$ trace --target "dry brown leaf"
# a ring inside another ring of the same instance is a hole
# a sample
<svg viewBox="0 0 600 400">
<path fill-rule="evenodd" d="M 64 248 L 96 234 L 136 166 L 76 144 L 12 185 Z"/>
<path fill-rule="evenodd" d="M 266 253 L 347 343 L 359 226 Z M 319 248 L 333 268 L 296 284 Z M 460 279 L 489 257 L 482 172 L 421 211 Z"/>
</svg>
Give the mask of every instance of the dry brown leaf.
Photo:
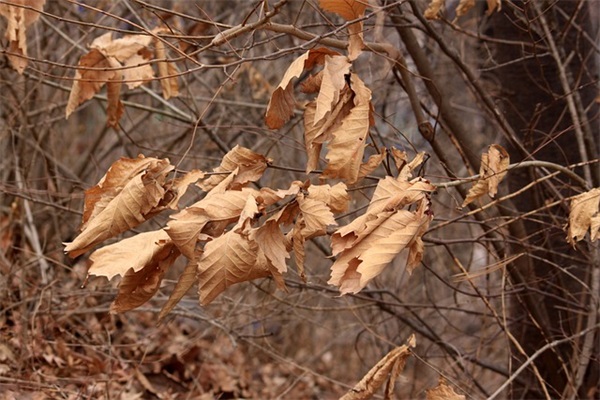
<svg viewBox="0 0 600 400">
<path fill-rule="evenodd" d="M 395 380 L 404 368 L 407 358 L 412 354 L 410 349 L 416 347 L 416 340 L 414 334 L 409 337 L 406 345 L 399 346 L 391 351 L 384 357 L 349 391 L 339 400 L 366 400 L 371 398 L 383 384 L 386 380 L 391 379 Z"/>
<path fill-rule="evenodd" d="M 309 197 L 305 197 L 300 193 L 297 197 L 298 204 L 304 221 L 304 225 L 301 230 L 301 233 L 304 239 L 310 239 L 314 237 L 324 235 L 326 232 L 326 227 L 329 225 L 337 225 L 337 224 L 329 207 L 324 202 L 313 199 Z"/>
<path fill-rule="evenodd" d="M 118 275 L 123 276 L 131 269 L 135 272 L 141 271 L 146 266 L 152 264 L 153 260 L 164 259 L 165 254 L 169 254 L 174 246 L 165 230 L 160 230 L 142 233 L 101 248 L 93 252 L 90 256 L 91 265 L 88 271 L 88 275 L 101 276 L 107 277 L 109 280 Z"/>
<path fill-rule="evenodd" d="M 250 235 L 251 240 L 255 241 L 265 256 L 277 270 L 281 273 L 287 272 L 286 259 L 290 257 L 286 247 L 286 240 L 284 235 L 279 226 L 278 218 L 277 214 L 267 220 L 263 225 L 253 230 Z"/>
<path fill-rule="evenodd" d="M 496 195 L 499 184 L 506 174 L 510 162 L 508 153 L 501 145 L 493 144 L 489 146 L 487 153 L 482 153 L 479 179 L 473 187 L 469 191 L 462 205 L 464 207 L 479 198 L 487 194 L 492 198 Z"/>
<path fill-rule="evenodd" d="M 331 268 L 331 277 L 328 283 L 338 286 L 341 294 L 356 293 L 363 289 L 372 279 L 379 275 L 396 256 L 403 250 L 412 246 L 426 230 L 432 219 L 432 215 L 428 208 L 429 199 L 423 199 L 416 212 L 411 212 L 406 210 L 382 212 L 372 222 L 376 222 L 375 227 L 370 229 L 370 233 L 352 247 L 343 250 Z M 411 272 L 412 268 L 407 268 L 407 272 Z"/>
<path fill-rule="evenodd" d="M 319 3 L 320 6 L 323 10 L 335 13 L 347 20 L 353 20 L 358 18 L 362 16 L 365 12 L 368 1 L 366 0 L 320 0 Z"/>
<path fill-rule="evenodd" d="M 40 13 L 36 11 L 42 11 L 45 4 L 46 0 L 10 0 L 13 5 L 5 4 L 0 4 L 0 15 L 7 19 L 7 25 L 5 35 L 9 42 L 8 49 L 11 54 L 6 54 L 13 68 L 21 75 L 28 64 L 27 55 L 27 39 L 26 41 L 27 28 L 39 19 Z M 24 8 L 18 6 L 26 6 L 31 8 Z"/>
<path fill-rule="evenodd" d="M 117 72 L 113 70 L 89 69 L 87 68 L 110 68 L 111 66 L 109 62 L 103 54 L 98 49 L 93 49 L 88 53 L 81 57 L 76 71 L 72 88 L 69 97 L 66 109 L 66 119 L 81 104 L 90 99 L 102 88 L 106 82 L 113 79 L 117 76 Z"/>
<path fill-rule="evenodd" d="M 332 235 L 331 239 L 333 255 L 337 255 L 342 251 L 353 246 L 359 242 L 373 230 L 381 221 L 381 213 L 396 210 L 406 206 L 420 202 L 431 192 L 436 188 L 422 179 L 416 178 L 412 182 L 386 177 L 385 179 L 380 180 L 369 205 L 365 213 L 347 225 L 339 229 Z"/>
<path fill-rule="evenodd" d="M 225 179 L 232 171 L 238 169 L 233 181 L 230 185 L 230 189 L 236 186 L 240 188 L 249 182 L 255 182 L 261 178 L 271 160 L 242 146 L 236 145 L 233 149 L 228 152 L 223 158 L 219 167 L 212 169 L 216 173 L 197 185 L 207 192 L 212 189 Z"/>
<path fill-rule="evenodd" d="M 138 158 L 137 160 L 122 159 L 116 162 L 102 179 L 98 185 L 86 192 L 86 201 L 81 232 L 71 243 L 66 243 L 65 250 L 72 258 L 82 254 L 101 242 L 128 230 L 140 224 L 152 216 L 165 194 L 164 188 L 167 174 L 173 169 L 168 160 Z M 139 170 L 141 165 L 147 165 L 146 169 Z"/>
<path fill-rule="evenodd" d="M 357 180 L 364 152 L 366 139 L 369 129 L 369 123 L 371 92 L 360 79 L 356 74 L 352 73 L 350 79 L 352 89 L 355 95 L 353 100 L 354 106 L 343 120 L 339 128 L 332 132 L 333 138 L 328 145 L 328 152 L 326 156 L 328 163 L 327 167 L 323 173 L 322 178 L 339 178 L 345 180 L 349 183 L 355 183 Z"/>
<path fill-rule="evenodd" d="M 302 230 L 304 227 L 304 221 L 301 216 L 296 219 L 295 227 L 288 234 L 288 239 L 291 245 L 294 254 L 294 258 L 298 272 L 299 276 L 306 282 L 305 268 L 304 270 L 305 250 L 305 239 L 302 234 Z"/>
<path fill-rule="evenodd" d="M 460 0 L 460 1 L 456 9 L 456 13 L 458 17 L 464 15 L 471 9 L 475 6 L 475 0 Z"/>
<path fill-rule="evenodd" d="M 323 64 L 325 55 L 339 55 L 339 53 L 325 48 L 316 48 L 308 51 L 299 57 L 289 66 L 280 83 L 274 91 L 268 104 L 265 119 L 266 125 L 271 129 L 279 129 L 291 118 L 294 112 L 295 102 L 291 80 L 300 76 L 304 70 L 309 70 L 316 64 Z"/>
<path fill-rule="evenodd" d="M 334 185 L 333 187 L 327 184 L 323 185 L 312 185 L 308 188 L 309 198 L 325 203 L 335 215 L 336 214 L 347 211 L 349 204 L 350 198 L 347 192 L 347 186 L 341 182 Z"/>
<path fill-rule="evenodd" d="M 200 180 L 204 178 L 205 174 L 199 170 L 192 170 L 184 175 L 183 177 L 175 179 L 168 187 L 164 200 L 161 205 L 165 208 L 177 209 L 177 205 L 182 197 L 187 191 L 190 185 L 196 183 Z"/>
<path fill-rule="evenodd" d="M 465 400 L 466 397 L 455 392 L 453 388 L 447 384 L 446 380 L 441 376 L 439 380 L 438 386 L 433 389 L 426 390 L 426 400 Z"/>
<path fill-rule="evenodd" d="M 445 4 L 445 0 L 432 0 L 427 8 L 424 13 L 424 17 L 428 19 L 433 20 L 439 19 L 439 14 L 444 6 Z"/>
<path fill-rule="evenodd" d="M 573 246 L 585 237 L 586 232 L 590 229 L 591 239 L 593 243 L 600 235 L 600 214 L 599 210 L 600 204 L 600 188 L 596 188 L 576 196 L 571 200 L 570 207 L 568 230 L 567 241 Z"/>
<path fill-rule="evenodd" d="M 158 63 L 159 76 L 162 77 L 160 81 L 164 99 L 167 99 L 178 96 L 179 92 L 178 80 L 175 75 L 178 73 L 176 65 L 172 62 L 160 61 Z M 166 51 L 164 42 L 160 40 L 155 40 L 155 46 L 156 58 L 160 60 L 166 60 Z"/>
<path fill-rule="evenodd" d="M 313 124 L 314 125 L 323 119 L 327 113 L 331 112 L 334 106 L 338 103 L 342 89 L 346 86 L 346 75 L 349 74 L 351 65 L 346 56 L 337 55 L 339 56 L 325 56 L 325 61 L 320 89 L 316 101 L 316 109 Z"/>
<path fill-rule="evenodd" d="M 381 163 L 387 154 L 386 149 L 383 147 L 381 152 L 370 156 L 368 160 L 364 163 L 360 165 L 358 177 L 357 181 L 362 179 L 374 171 Z"/>
<path fill-rule="evenodd" d="M 120 94 L 122 83 L 121 79 L 110 79 L 107 83 L 107 108 L 106 112 L 107 116 L 107 125 L 118 129 L 118 123 L 120 119 L 124 112 L 124 107 L 120 99 Z"/>
<path fill-rule="evenodd" d="M 355 23 L 351 24 L 348 28 L 349 33 L 348 54 L 348 60 L 352 61 L 356 60 L 361 53 L 364 46 L 363 33 L 363 22 L 362 21 Z"/>
<path fill-rule="evenodd" d="M 162 321 L 179 302 L 197 281 L 197 262 L 194 260 L 187 262 L 185 269 L 179 277 L 177 282 L 167 301 L 161 310 L 158 317 L 158 322 Z"/>
<path fill-rule="evenodd" d="M 323 69 L 317 73 L 311 75 L 303 81 L 300 85 L 300 91 L 304 93 L 309 94 L 318 93 L 320 89 L 323 76 Z"/>
<path fill-rule="evenodd" d="M 305 108 L 304 114 L 305 144 L 308 158 L 307 163 L 306 174 L 318 168 L 319 157 L 323 143 L 333 138 L 332 132 L 336 131 L 341 126 L 342 122 L 350 112 L 354 105 L 352 101 L 352 92 L 347 85 L 340 95 L 340 99 L 331 112 L 326 118 L 321 120 L 316 124 L 313 123 L 315 119 L 316 111 L 316 101 L 312 101 L 307 104 Z"/>
<path fill-rule="evenodd" d="M 196 245 L 202 233 L 212 236 L 218 236 L 222 234 L 228 225 L 238 220 L 249 197 L 254 197 L 257 193 L 255 189 L 245 188 L 241 191 L 231 190 L 219 191 L 219 185 L 213 191 L 209 192 L 205 198 L 197 202 L 178 213 L 173 215 L 167 225 L 167 232 L 175 244 L 186 257 L 193 260 L 196 250 Z"/>
<path fill-rule="evenodd" d="M 81 57 L 79 63 L 79 68 L 76 73 L 66 109 L 66 119 L 82 103 L 92 98 L 101 88 L 105 83 L 109 83 L 107 121 L 108 126 L 117 126 L 119 119 L 123 112 L 119 97 L 121 81 L 126 80 L 129 88 L 134 88 L 153 78 L 155 73 L 147 62 L 150 58 L 150 54 L 146 47 L 152 42 L 152 37 L 148 35 L 127 35 L 118 39 L 112 39 L 112 31 L 96 38 L 91 44 L 89 52 Z"/>
<path fill-rule="evenodd" d="M 134 309 L 142 305 L 152 298 L 159 288 L 165 274 L 179 256 L 180 252 L 176 248 L 169 240 L 167 245 L 150 260 L 150 262 L 137 272 L 131 269 L 124 276 L 119 285 L 119 289 L 117 295 L 110 308 L 111 313 L 120 313 Z M 128 261 L 125 259 L 120 262 L 125 265 Z"/>
<path fill-rule="evenodd" d="M 202 254 L 198 260 L 198 272 L 200 303 L 205 305 L 211 302 L 221 293 L 234 284 L 264 277 L 272 276 L 272 271 L 267 265 L 258 263 L 259 245 L 249 238 L 249 220 L 259 211 L 254 197 L 250 196 L 247 200 L 238 222 L 236 226 L 221 236 L 207 243 Z"/>
</svg>

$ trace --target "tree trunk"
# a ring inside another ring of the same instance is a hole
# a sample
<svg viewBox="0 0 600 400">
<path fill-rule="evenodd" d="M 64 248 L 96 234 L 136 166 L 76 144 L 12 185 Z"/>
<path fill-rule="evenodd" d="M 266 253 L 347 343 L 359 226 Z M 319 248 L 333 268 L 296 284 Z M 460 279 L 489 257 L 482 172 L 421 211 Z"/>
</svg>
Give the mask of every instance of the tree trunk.
<svg viewBox="0 0 600 400">
<path fill-rule="evenodd" d="M 590 14 L 590 2 L 566 0 L 549 4 L 537 1 L 503 2 L 503 10 L 492 17 L 488 34 L 499 40 L 495 48 L 494 61 L 499 67 L 495 69 L 495 76 L 501 88 L 498 102 L 508 122 L 522 141 L 524 149 L 511 148 L 511 161 L 544 160 L 563 165 L 570 165 L 598 157 L 600 141 L 598 104 L 595 100 L 598 75 L 597 54 L 592 43 L 596 39 Z M 563 175 L 536 185 L 515 200 L 519 213 L 537 211 L 524 220 L 527 237 L 528 256 L 533 260 L 534 270 L 526 277 L 525 293 L 535 292 L 543 298 L 539 306 L 548 317 L 548 321 L 537 321 L 524 301 L 518 297 L 514 303 L 515 322 L 511 329 L 530 357 L 543 346 L 576 334 L 597 322 L 597 284 L 593 282 L 593 269 L 597 267 L 597 252 L 583 242 L 574 249 L 567 244 L 563 227 L 568 211 L 569 197 L 598 186 L 599 176 L 597 164 L 591 164 L 586 171 L 582 166 L 573 170 L 588 182 L 587 188 Z M 534 363 L 546 384 L 547 392 L 554 398 L 596 398 L 599 394 L 598 361 L 598 328 L 587 335 L 583 335 L 546 350 Z M 543 398 L 542 385 L 531 373 L 527 380 L 514 388 L 514 398 Z M 516 171 L 511 183 L 513 192 L 544 175 L 540 169 L 522 170 Z M 526 360 L 515 350 L 514 354 L 520 364 Z M 550 202 L 560 201 L 559 205 L 547 207 Z"/>
</svg>

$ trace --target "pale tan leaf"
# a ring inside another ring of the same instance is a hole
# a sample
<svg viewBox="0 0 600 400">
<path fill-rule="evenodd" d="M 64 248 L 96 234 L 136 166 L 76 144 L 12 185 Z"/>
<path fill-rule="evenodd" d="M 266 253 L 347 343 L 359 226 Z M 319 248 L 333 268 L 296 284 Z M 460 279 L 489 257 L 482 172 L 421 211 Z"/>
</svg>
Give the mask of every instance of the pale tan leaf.
<svg viewBox="0 0 600 400">
<path fill-rule="evenodd" d="M 290 257 L 288 252 L 286 249 L 286 240 L 284 235 L 279 226 L 277 215 L 270 218 L 261 226 L 253 230 L 250 236 L 251 240 L 255 241 L 266 257 L 280 273 L 285 273 L 287 270 L 286 259 Z"/>
<path fill-rule="evenodd" d="M 316 124 L 312 124 L 315 118 L 316 108 L 316 102 L 312 101 L 306 105 L 304 114 L 305 142 L 308 159 L 307 164 L 307 173 L 317 169 L 322 144 L 333 138 L 332 132 L 339 128 L 346 117 L 354 106 L 352 99 L 353 93 L 347 85 L 340 94 L 340 99 L 331 112 L 323 119 Z"/>
<path fill-rule="evenodd" d="M 204 248 L 204 252 L 200 257 L 198 263 L 198 272 L 200 301 L 202 305 L 208 304 L 229 287 L 235 284 L 269 276 L 272 274 L 267 268 L 257 268 L 257 254 L 259 250 L 257 243 L 237 233 L 232 229 L 221 236 L 207 243 Z"/>
<path fill-rule="evenodd" d="M 326 227 L 329 225 L 337 225 L 332 213 L 328 206 L 323 202 L 310 198 L 310 196 L 305 198 L 302 194 L 298 194 L 297 199 L 304 221 L 304 225 L 301 231 L 302 236 L 306 239 L 310 239 L 314 237 L 324 235 L 326 232 Z"/>
<path fill-rule="evenodd" d="M 406 152 L 398 149 L 394 147 L 390 148 L 390 153 L 392 157 L 393 158 L 398 171 L 400 172 L 408 161 L 408 156 Z"/>
<path fill-rule="evenodd" d="M 149 264 L 145 265 L 142 269 L 136 272 L 131 269 L 126 273 L 119 285 L 119 290 L 115 299 L 111 305 L 110 309 L 111 313 L 120 313 L 134 309 L 142 305 L 152 298 L 159 288 L 165 274 L 179 256 L 181 254 L 171 242 L 170 246 L 166 247 L 151 260 Z"/>
<path fill-rule="evenodd" d="M 5 35 L 9 42 L 8 50 L 13 54 L 6 54 L 13 68 L 21 75 L 29 62 L 24 58 L 28 55 L 26 35 L 28 27 L 38 20 L 40 13 L 37 11 L 42 11 L 46 1 L 44 0 L 10 0 L 13 5 L 5 4 L 0 4 L 0 15 L 7 19 L 7 25 Z M 18 6 L 24 6 L 31 7 L 26 9 Z M 20 58 L 19 54 L 25 56 Z"/>
<path fill-rule="evenodd" d="M 107 57 L 114 57 L 120 64 L 124 64 L 126 60 L 135 55 L 140 51 L 149 46 L 153 39 L 152 36 L 146 34 L 136 35 L 125 35 L 124 37 L 112 40 L 112 32 L 110 32 L 95 39 L 90 46 L 90 48 L 99 50 Z"/>
<path fill-rule="evenodd" d="M 594 189 L 576 196 L 571 200 L 570 207 L 568 230 L 567 241 L 573 246 L 585 237 L 586 232 L 590 229 L 591 235 L 591 240 L 594 241 L 598 238 L 600 227 L 600 215 L 599 211 L 600 203 L 600 188 L 594 188 Z"/>
<path fill-rule="evenodd" d="M 456 9 L 456 12 L 457 16 L 462 16 L 464 15 L 471 9 L 475 6 L 475 0 L 460 0 L 460 1 Z"/>
<path fill-rule="evenodd" d="M 199 170 L 192 170 L 184 175 L 183 177 L 175 179 L 168 187 L 162 206 L 165 208 L 177 209 L 179 201 L 187 191 L 190 185 L 196 183 L 200 180 L 204 178 L 205 174 Z"/>
<path fill-rule="evenodd" d="M 137 159 L 121 158 L 114 162 L 96 186 L 85 191 L 85 198 L 84 211 L 82 221 L 82 230 L 86 228 L 87 224 L 97 216 L 122 190 L 126 184 L 136 176 L 141 174 L 146 170 L 150 170 L 157 171 L 161 169 L 166 168 L 170 165 L 168 159 L 161 160 L 156 158 L 146 157 L 140 154 Z"/>
<path fill-rule="evenodd" d="M 381 152 L 370 156 L 368 160 L 360 165 L 359 173 L 357 180 L 361 180 L 362 179 L 374 171 L 381 163 L 385 158 L 387 154 L 386 149 L 383 147 Z"/>
<path fill-rule="evenodd" d="M 356 19 L 360 17 L 364 14 L 366 7 L 368 3 L 368 0 L 320 0 L 319 3 L 320 6 L 323 10 L 335 13 L 347 20 L 352 20 Z"/>
<path fill-rule="evenodd" d="M 159 76 L 162 77 L 160 81 L 164 98 L 167 99 L 177 96 L 179 93 L 179 88 L 177 78 L 175 75 L 178 73 L 176 65 L 172 62 L 160 61 L 158 63 Z M 160 60 L 166 60 L 166 52 L 164 43 L 160 40 L 155 40 L 155 46 L 156 58 Z"/>
<path fill-rule="evenodd" d="M 255 189 L 245 188 L 240 191 L 232 191 L 214 192 L 216 188 L 203 199 L 197 202 L 178 213 L 171 216 L 171 220 L 167 224 L 166 230 L 173 241 L 183 254 L 190 259 L 194 258 L 196 246 L 201 233 L 213 236 L 220 236 L 228 225 L 238 220 L 245 206 L 249 196 L 256 197 Z"/>
<path fill-rule="evenodd" d="M 316 100 L 316 109 L 313 124 L 314 125 L 323 119 L 327 113 L 329 113 L 338 102 L 340 97 L 340 92 L 346 85 L 346 80 L 345 76 L 349 74 L 351 65 L 346 56 L 325 56 L 325 62 L 320 90 Z"/>
<path fill-rule="evenodd" d="M 348 29 L 349 33 L 348 54 L 348 59 L 351 61 L 355 61 L 362 52 L 364 46 L 363 33 L 363 22 L 362 21 L 349 25 Z"/>
<path fill-rule="evenodd" d="M 215 187 L 237 168 L 239 169 L 234 178 L 234 182 L 230 185 L 230 189 L 235 184 L 241 187 L 247 183 L 257 181 L 263 174 L 271 160 L 242 146 L 237 145 L 225 155 L 219 167 L 212 169 L 216 174 L 203 181 L 197 185 L 207 192 Z"/>
<path fill-rule="evenodd" d="M 111 237 L 115 236 L 140 224 L 150 217 L 153 211 L 159 204 L 165 193 L 164 185 L 167 174 L 174 168 L 168 164 L 168 160 L 159 160 L 155 168 L 139 173 L 126 182 L 124 186 L 116 190 L 116 196 L 111 191 L 106 200 L 99 199 L 93 206 L 99 209 L 91 211 L 89 218 L 82 226 L 82 231 L 73 242 L 66 244 L 65 250 L 71 257 L 75 257 L 87 251 L 99 243 Z"/>
<path fill-rule="evenodd" d="M 383 212 L 393 211 L 409 205 L 418 203 L 427 197 L 428 193 L 434 191 L 435 187 L 420 178 L 417 178 L 410 182 L 395 179 L 387 176 L 384 180 L 380 180 L 365 214 L 355 219 L 347 225 L 337 230 L 331 237 L 332 249 L 333 255 L 339 254 L 342 251 L 355 245 L 372 232 L 382 221 Z"/>
<path fill-rule="evenodd" d="M 333 186 L 333 187 L 327 184 L 323 185 L 312 185 L 308 188 L 309 198 L 325 203 L 334 214 L 341 213 L 347 211 L 349 204 L 350 198 L 347 192 L 347 188 L 345 184 L 340 182 Z"/>
<path fill-rule="evenodd" d="M 299 57 L 289 66 L 280 83 L 274 91 L 268 104 L 265 119 L 267 126 L 271 129 L 279 129 L 292 117 L 295 106 L 295 102 L 291 80 L 300 76 L 304 70 L 309 70 L 316 64 L 323 64 L 325 55 L 339 55 L 339 53 L 325 48 L 316 48 L 308 51 Z"/>
<path fill-rule="evenodd" d="M 141 233 L 131 237 L 101 248 L 93 252 L 89 258 L 92 263 L 88 271 L 88 275 L 101 276 L 107 277 L 109 280 L 118 275 L 123 277 L 131 268 L 135 273 L 141 270 L 146 266 L 152 264 L 153 260 L 164 259 L 166 255 L 170 253 L 174 246 L 166 232 L 162 229 L 155 231 Z"/>
<path fill-rule="evenodd" d="M 288 232 L 288 238 L 291 244 L 298 273 L 302 280 L 306 281 L 305 268 L 304 269 L 305 251 L 305 239 L 302 234 L 302 230 L 304 227 L 304 219 L 300 215 L 296 220 L 295 224 L 294 229 Z"/>
<path fill-rule="evenodd" d="M 121 79 L 112 79 L 107 82 L 107 125 L 118 129 L 118 124 L 120 119 L 124 112 L 124 107 L 120 99 L 120 94 L 122 83 Z"/>
<path fill-rule="evenodd" d="M 185 268 L 181 275 L 180 275 L 176 284 L 170 295 L 168 300 L 162 308 L 159 314 L 158 319 L 159 322 L 163 320 L 179 302 L 197 281 L 197 264 L 195 260 L 192 260 L 187 263 Z"/>
<path fill-rule="evenodd" d="M 122 76 L 128 88 L 131 89 L 138 87 L 154 78 L 154 72 L 150 64 L 148 63 L 151 58 L 151 54 L 148 52 L 141 52 L 136 54 L 125 60 L 123 66 L 128 68 L 122 70 Z"/>
<path fill-rule="evenodd" d="M 407 358 L 412 354 L 410 349 L 416 347 L 416 340 L 414 335 L 411 335 L 407 341 L 407 344 L 397 347 L 391 351 L 385 356 L 350 390 L 346 394 L 339 399 L 342 400 L 364 400 L 371 399 L 384 382 L 389 379 L 395 379 L 399 373 L 403 370 Z M 395 369 L 395 373 L 390 375 L 392 369 Z"/>
<path fill-rule="evenodd" d="M 498 186 L 500 182 L 506 174 L 510 162 L 508 153 L 501 145 L 493 144 L 489 146 L 487 153 L 482 153 L 479 179 L 473 187 L 469 191 L 462 205 L 464 207 L 473 201 L 487 194 L 492 198 L 496 195 Z"/>
<path fill-rule="evenodd" d="M 381 221 L 365 237 L 352 247 L 345 249 L 338 257 L 331 268 L 331 277 L 328 283 L 339 286 L 341 294 L 356 293 L 363 289 L 372 279 L 379 275 L 392 260 L 403 250 L 411 245 L 427 228 L 431 220 L 431 214 L 425 211 L 426 204 L 421 204 L 421 211 L 413 212 L 402 210 L 394 212 L 382 212 L 379 216 Z"/>
<path fill-rule="evenodd" d="M 400 169 L 399 174 L 397 180 L 404 180 L 408 181 L 412 177 L 412 173 L 418 166 L 422 164 L 425 159 L 425 152 L 418 152 L 415 156 L 410 162 L 403 164 L 402 168 Z"/>
<path fill-rule="evenodd" d="M 423 14 L 425 18 L 432 20 L 440 19 L 439 18 L 439 14 L 444 6 L 445 4 L 445 0 L 431 0 L 431 1 L 428 7 Z"/>
<path fill-rule="evenodd" d="M 371 91 L 367 88 L 357 75 L 352 73 L 350 78 L 352 89 L 354 93 L 354 106 L 342 122 L 341 126 L 333 132 L 333 139 L 328 145 L 328 152 L 326 156 L 328 163 L 327 167 L 322 176 L 324 178 L 340 178 L 352 183 L 356 182 L 358 175 L 364 152 L 366 139 L 369 129 L 369 122 Z"/>
<path fill-rule="evenodd" d="M 447 384 L 446 380 L 442 376 L 439 380 L 438 386 L 432 389 L 426 390 L 426 400 L 465 400 L 466 397 L 457 393 L 452 387 Z"/>
<path fill-rule="evenodd" d="M 66 109 L 66 119 L 82 103 L 92 98 L 101 88 L 105 83 L 117 76 L 117 71 L 111 70 L 87 69 L 90 68 L 111 68 L 110 62 L 106 58 L 98 49 L 93 49 L 81 58 L 78 64 L 79 69 L 76 70 L 74 81 L 69 97 Z"/>
</svg>

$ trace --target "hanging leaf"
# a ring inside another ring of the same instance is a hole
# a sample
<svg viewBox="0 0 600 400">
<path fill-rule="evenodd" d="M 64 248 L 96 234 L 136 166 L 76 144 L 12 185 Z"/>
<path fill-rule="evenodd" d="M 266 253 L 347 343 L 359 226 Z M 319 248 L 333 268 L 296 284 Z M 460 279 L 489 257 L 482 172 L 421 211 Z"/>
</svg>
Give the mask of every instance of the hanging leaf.
<svg viewBox="0 0 600 400">
<path fill-rule="evenodd" d="M 487 194 L 492 198 L 496 195 L 499 184 L 506 174 L 510 162 L 508 152 L 500 145 L 494 144 L 489 146 L 487 153 L 482 153 L 479 179 L 473 187 L 469 191 L 462 205 L 464 207 L 479 198 Z"/>
<path fill-rule="evenodd" d="M 590 229 L 591 239 L 592 243 L 600 237 L 600 188 L 596 188 L 576 196 L 571 200 L 570 207 L 567 242 L 573 246 L 585 237 L 586 232 Z"/>
</svg>

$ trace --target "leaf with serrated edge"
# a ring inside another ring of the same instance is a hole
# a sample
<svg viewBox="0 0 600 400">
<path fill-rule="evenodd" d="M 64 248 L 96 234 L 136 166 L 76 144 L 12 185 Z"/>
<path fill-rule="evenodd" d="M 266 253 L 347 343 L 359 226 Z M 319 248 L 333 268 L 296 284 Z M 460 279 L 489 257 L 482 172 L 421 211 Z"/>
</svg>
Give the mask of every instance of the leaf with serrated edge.
<svg viewBox="0 0 600 400">
<path fill-rule="evenodd" d="M 300 76 L 304 70 L 309 70 L 316 64 L 323 64 L 325 55 L 339 55 L 339 53 L 325 48 L 316 48 L 308 51 L 293 61 L 288 68 L 281 81 L 273 93 L 268 104 L 265 119 L 267 126 L 271 129 L 279 129 L 292 117 L 295 106 L 295 102 L 291 80 Z"/>
<path fill-rule="evenodd" d="M 267 266 L 257 264 L 257 257 L 259 250 L 258 244 L 249 238 L 247 233 L 243 230 L 247 223 L 248 217 L 254 211 L 247 211 L 250 200 L 246 204 L 244 215 L 247 217 L 240 218 L 237 225 L 229 231 L 205 245 L 204 250 L 198 261 L 198 273 L 200 302 L 204 305 L 208 304 L 229 287 L 235 284 L 271 275 L 271 271 Z"/>
<path fill-rule="evenodd" d="M 166 251 L 168 253 L 173 246 L 173 244 L 166 232 L 163 229 L 155 231 L 141 233 L 113 244 L 101 248 L 93 252 L 90 256 L 91 265 L 88 271 L 88 275 L 105 276 L 110 280 L 117 275 L 124 276 L 130 268 L 135 272 L 139 271 L 147 265 L 151 264 L 152 260 L 156 259 L 158 255 Z"/>
<path fill-rule="evenodd" d="M 362 179 L 374 171 L 382 162 L 386 155 L 386 150 L 384 147 L 381 152 L 370 156 L 368 160 L 364 163 L 360 165 L 358 177 L 357 181 Z"/>
<path fill-rule="evenodd" d="M 350 183 L 356 182 L 363 156 L 366 143 L 366 139 L 369 129 L 369 122 L 371 91 L 368 89 L 356 74 L 351 74 L 351 78 L 352 89 L 355 94 L 354 101 L 354 106 L 342 122 L 341 126 L 333 132 L 333 139 L 328 145 L 328 152 L 326 156 L 328 163 L 327 167 L 323 173 L 322 178 L 338 178 L 343 179 Z"/>
<path fill-rule="evenodd" d="M 312 199 L 309 197 L 305 198 L 302 194 L 298 194 L 297 200 L 304 219 L 304 226 L 301 231 L 302 236 L 306 239 L 310 239 L 314 237 L 324 235 L 326 232 L 326 227 L 329 225 L 337 225 L 332 213 L 328 206 L 324 202 Z"/>
<path fill-rule="evenodd" d="M 465 400 L 466 397 L 457 393 L 451 386 L 449 386 L 444 378 L 440 377 L 439 381 L 438 386 L 432 389 L 426 390 L 426 400 Z"/>
<path fill-rule="evenodd" d="M 345 212 L 348 208 L 350 200 L 347 190 L 347 187 L 344 183 L 340 182 L 331 187 L 329 184 L 321 185 L 312 185 L 308 188 L 309 198 L 320 201 L 326 204 L 334 214 Z"/>
<path fill-rule="evenodd" d="M 180 252 L 170 242 L 170 246 L 166 247 L 152 259 L 150 263 L 137 272 L 130 269 L 124 276 L 119 285 L 119 289 L 117 295 L 110 308 L 111 313 L 120 313 L 134 309 L 142 305 L 151 299 L 160 287 L 163 278 L 165 274 L 179 256 Z"/>
<path fill-rule="evenodd" d="M 46 0 L 12 0 L 9 2 L 16 5 L 0 4 L 0 14 L 7 19 L 7 24 L 5 36 L 9 41 L 8 49 L 10 53 L 16 53 L 24 56 L 28 56 L 26 39 L 27 35 L 27 28 L 39 19 L 40 14 L 45 4 Z M 6 54 L 13 68 L 21 75 L 28 64 L 27 58 L 18 56 L 13 54 Z M 17 5 L 23 5 L 31 7 L 30 10 Z"/>
<path fill-rule="evenodd" d="M 464 207 L 479 198 L 488 193 L 491 198 L 496 195 L 498 186 L 500 182 L 506 174 L 510 162 L 508 153 L 501 145 L 493 144 L 489 146 L 487 153 L 482 153 L 479 179 L 473 187 L 469 191 L 462 205 Z"/>
<path fill-rule="evenodd" d="M 290 257 L 288 252 L 286 249 L 286 240 L 280 228 L 277 219 L 277 215 L 268 219 L 263 225 L 258 228 L 254 229 L 250 235 L 251 239 L 256 242 L 261 250 L 277 270 L 281 273 L 285 273 L 287 270 L 286 259 Z"/>
<path fill-rule="evenodd" d="M 213 169 L 214 174 L 197 185 L 207 192 L 215 187 L 237 168 L 238 170 L 230 186 L 235 182 L 242 186 L 249 182 L 253 182 L 258 180 L 266 169 L 268 164 L 271 160 L 242 146 L 237 145 L 223 157 L 220 166 Z"/>
<path fill-rule="evenodd" d="M 325 61 L 322 80 L 320 90 L 316 100 L 316 110 L 313 125 L 314 125 L 324 118 L 326 114 L 330 112 L 335 104 L 337 104 L 340 96 L 340 92 L 346 85 L 346 80 L 345 76 L 349 74 L 351 65 L 346 56 L 325 56 Z"/>
<path fill-rule="evenodd" d="M 389 379 L 395 379 L 394 375 L 398 375 L 403 369 L 407 359 L 411 354 L 410 349 L 416 347 L 416 340 L 414 335 L 411 335 L 405 345 L 397 347 L 391 351 L 385 356 L 350 390 L 339 400 L 364 400 L 371 399 L 384 382 Z M 396 374 L 390 374 L 393 368 Z"/>
<path fill-rule="evenodd" d="M 419 233 L 424 231 L 423 225 L 428 225 L 431 220 L 430 216 L 423 212 L 415 213 L 404 210 L 394 212 L 387 212 L 381 213 L 381 221 L 367 236 L 354 246 L 343 251 L 331 267 L 331 277 L 328 283 L 338 286 L 341 294 L 356 293 L 363 289 L 371 280 L 380 274 L 393 259 L 397 255 L 414 241 Z M 359 276 L 354 275 L 348 280 L 345 275 L 349 272 L 357 272 Z"/>
<path fill-rule="evenodd" d="M 133 177 L 108 203 L 105 208 L 95 214 L 93 219 L 88 220 L 81 232 L 71 243 L 66 244 L 65 250 L 71 257 L 75 257 L 87 251 L 100 242 L 133 228 L 146 220 L 162 199 L 165 193 L 164 184 L 168 173 L 173 167 L 169 165 L 165 168 L 159 163 L 156 169 L 146 171 Z"/>
<path fill-rule="evenodd" d="M 596 240 L 599 234 L 600 228 L 600 215 L 599 211 L 600 203 L 600 188 L 596 188 L 576 196 L 571 201 L 570 206 L 569 221 L 567 239 L 568 243 L 575 247 L 576 242 L 583 239 L 588 229 L 590 229 L 592 242 Z"/>
</svg>

